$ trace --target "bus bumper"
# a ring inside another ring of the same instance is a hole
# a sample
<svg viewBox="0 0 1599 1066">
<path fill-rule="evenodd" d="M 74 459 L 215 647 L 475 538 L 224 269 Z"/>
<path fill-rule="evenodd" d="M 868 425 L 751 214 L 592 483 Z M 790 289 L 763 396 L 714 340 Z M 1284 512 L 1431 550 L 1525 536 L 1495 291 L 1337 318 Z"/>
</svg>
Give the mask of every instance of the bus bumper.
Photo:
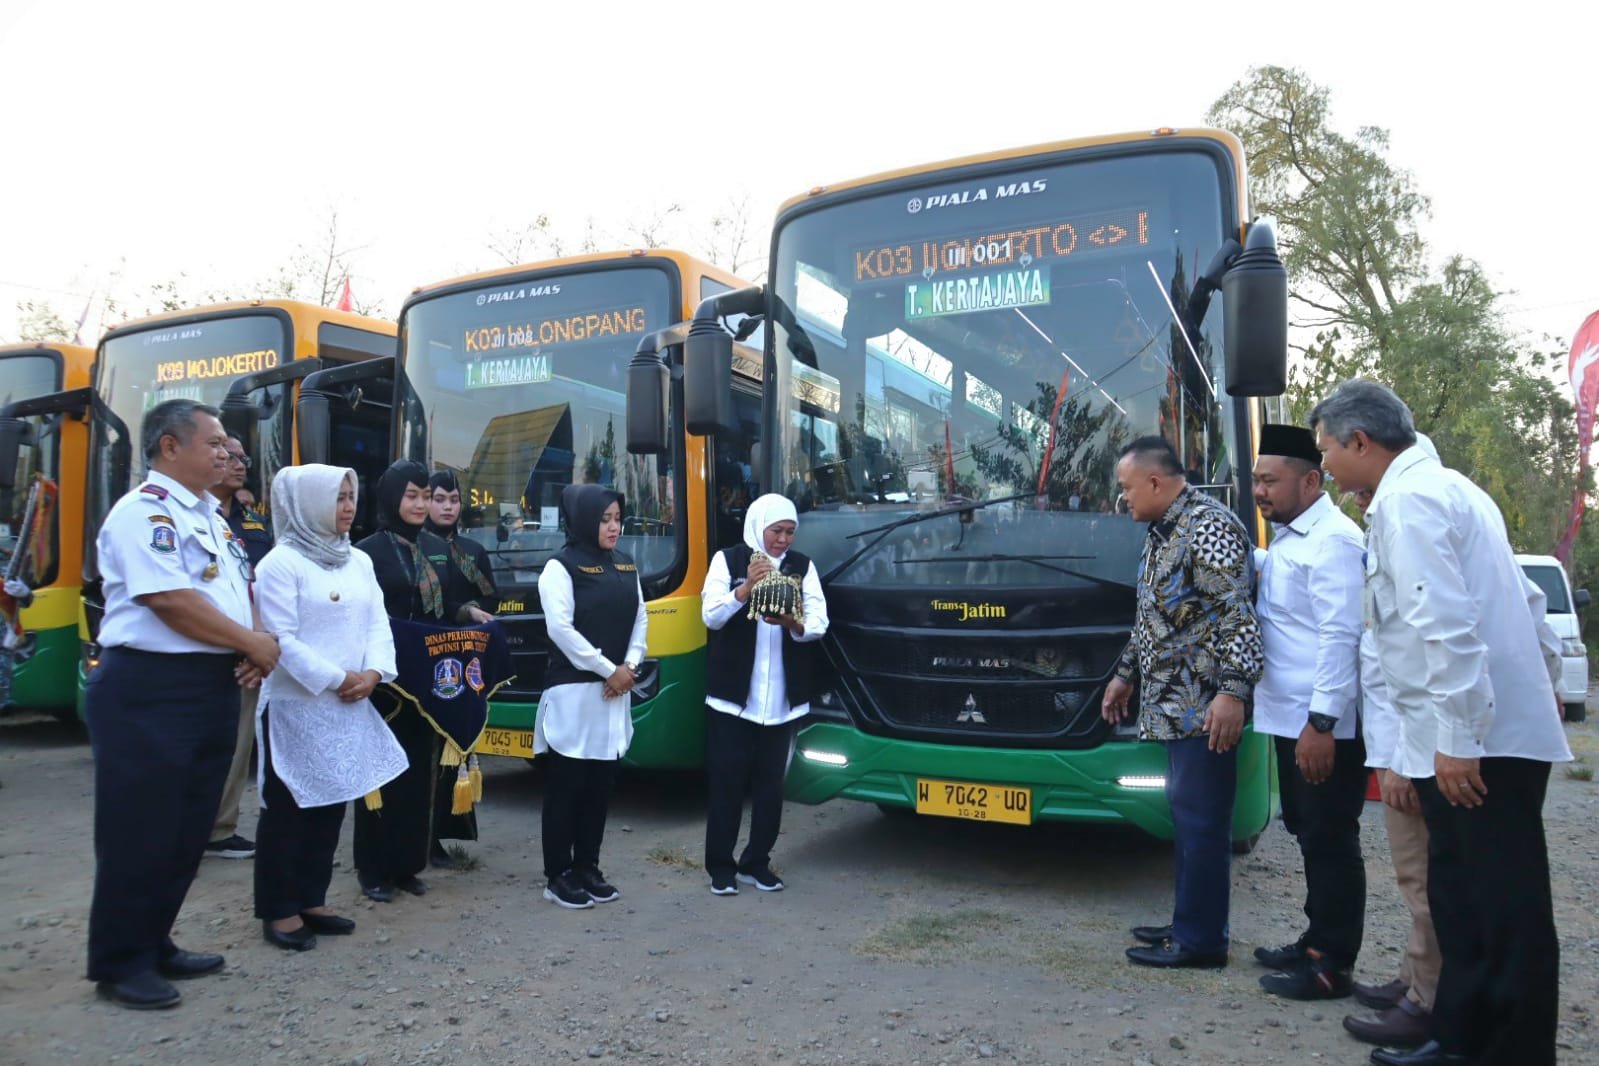
<svg viewBox="0 0 1599 1066">
<path fill-rule="evenodd" d="M 1092 749 L 1050 750 L 954 746 L 870 736 L 842 723 L 819 722 L 805 727 L 798 735 L 786 785 L 788 799 L 809 805 L 844 798 L 915 810 L 918 779 L 1028 788 L 1032 795 L 1032 820 L 1132 825 L 1162 840 L 1174 836 L 1170 811 L 1163 792 L 1167 756 L 1161 744 L 1149 742 L 1109 742 Z M 1269 738 L 1246 729 L 1239 751 L 1238 787 L 1233 818 L 1233 839 L 1246 840 L 1264 830 L 1277 806 L 1275 755 Z"/>
<path fill-rule="evenodd" d="M 631 767 L 674 770 L 697 769 L 703 764 L 704 748 L 704 649 L 659 659 L 660 680 L 653 698 L 633 704 L 634 737 L 622 761 Z M 532 758 L 537 702 L 492 700 L 484 738 L 475 749 L 480 753 Z"/>
</svg>

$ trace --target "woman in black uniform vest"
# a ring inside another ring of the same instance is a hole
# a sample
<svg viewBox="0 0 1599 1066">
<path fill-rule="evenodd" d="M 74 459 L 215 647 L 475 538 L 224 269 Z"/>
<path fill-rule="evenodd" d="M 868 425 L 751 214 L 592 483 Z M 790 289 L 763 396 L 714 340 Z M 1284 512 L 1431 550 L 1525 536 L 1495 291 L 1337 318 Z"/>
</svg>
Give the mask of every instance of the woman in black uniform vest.
<svg viewBox="0 0 1599 1066">
<path fill-rule="evenodd" d="M 537 713 L 534 746 L 547 774 L 542 815 L 544 866 L 548 881 L 543 897 L 561 907 L 580 909 L 616 899 L 620 893 L 600 874 L 598 859 L 617 762 L 629 745 L 633 731 L 630 694 L 645 650 L 647 616 L 636 567 L 629 556 L 614 549 L 621 532 L 622 496 L 596 485 L 571 485 L 563 490 L 560 507 L 566 526 L 567 545 L 542 570 L 538 585 L 550 646 L 544 686 Z"/>
<path fill-rule="evenodd" d="M 410 760 L 406 771 L 382 789 L 382 808 L 371 812 L 361 802 L 355 805 L 353 858 L 364 895 L 377 902 L 391 901 L 397 887 L 418 896 L 426 892 L 426 884 L 416 875 L 427 865 L 441 746 L 439 735 L 417 710 L 404 704 L 386 688 L 378 688 L 371 696 Z M 376 490 L 379 530 L 354 545 L 370 556 L 388 616 L 437 624 L 479 621 L 483 614 L 470 604 L 464 576 L 450 563 L 448 544 L 424 530 L 428 474 L 422 463 L 402 460 L 393 464 L 379 479 Z"/>
<path fill-rule="evenodd" d="M 449 547 L 450 561 L 465 580 L 467 591 L 474 596 L 474 605 L 490 616 L 497 607 L 498 599 L 491 559 L 485 546 L 474 538 L 459 536 L 459 521 L 462 504 L 458 479 L 452 471 L 442 470 L 433 472 L 428 481 L 429 493 L 425 531 L 444 540 Z M 453 814 L 453 789 L 458 769 L 440 766 L 434 801 L 434 837 L 430 853 L 430 864 L 437 868 L 451 869 L 458 865 L 442 845 L 444 840 L 477 841 L 478 831 L 475 807 L 464 814 Z"/>
<path fill-rule="evenodd" d="M 796 720 L 808 713 L 814 690 L 814 643 L 827 632 L 828 616 L 817 569 L 806 556 L 789 548 L 798 529 L 794 504 L 783 496 L 768 493 L 752 502 L 745 516 L 744 543 L 717 553 L 709 566 L 702 594 L 702 617 L 708 629 L 706 741 L 708 796 L 705 861 L 714 895 L 734 895 L 741 881 L 763 891 L 780 891 L 785 885 L 770 869 L 770 853 L 780 830 L 783 788 Z M 774 571 L 800 581 L 803 602 L 795 615 L 749 617 L 749 602 L 754 585 Z M 736 864 L 733 857 L 746 793 L 752 798 L 749 842 Z"/>
</svg>

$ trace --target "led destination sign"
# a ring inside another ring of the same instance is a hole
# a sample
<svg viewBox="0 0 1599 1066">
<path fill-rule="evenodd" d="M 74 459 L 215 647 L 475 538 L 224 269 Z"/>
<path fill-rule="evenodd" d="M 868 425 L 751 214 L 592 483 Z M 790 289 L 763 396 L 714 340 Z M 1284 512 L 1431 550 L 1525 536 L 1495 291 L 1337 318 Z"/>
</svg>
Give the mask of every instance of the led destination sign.
<svg viewBox="0 0 1599 1066">
<path fill-rule="evenodd" d="M 919 275 L 930 280 L 937 272 L 976 270 L 1015 265 L 1026 267 L 1039 260 L 1059 259 L 1106 249 L 1149 244 L 1149 210 L 1126 209 L 1101 212 L 995 232 L 963 234 L 871 246 L 853 251 L 853 274 L 857 283 Z"/>
<path fill-rule="evenodd" d="M 646 313 L 642 305 L 550 317 L 541 320 L 468 328 L 463 332 L 463 351 L 472 355 L 504 351 L 508 349 L 542 347 L 628 335 L 643 334 L 646 330 Z"/>
<path fill-rule="evenodd" d="M 186 381 L 234 377 L 275 368 L 280 364 L 279 352 L 271 348 L 225 355 L 173 360 L 156 363 L 155 384 L 160 385 Z"/>
</svg>

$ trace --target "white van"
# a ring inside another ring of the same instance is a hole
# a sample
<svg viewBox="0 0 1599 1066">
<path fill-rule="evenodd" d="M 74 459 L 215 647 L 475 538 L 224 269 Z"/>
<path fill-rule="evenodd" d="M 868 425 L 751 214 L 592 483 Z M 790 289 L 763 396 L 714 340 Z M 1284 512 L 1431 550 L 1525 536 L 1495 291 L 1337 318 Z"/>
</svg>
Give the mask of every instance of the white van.
<svg viewBox="0 0 1599 1066">
<path fill-rule="evenodd" d="M 1580 623 L 1576 611 L 1587 607 L 1590 601 L 1588 589 L 1578 589 L 1573 593 L 1565 571 L 1557 558 L 1544 555 L 1516 555 L 1516 559 L 1528 577 L 1542 589 L 1547 599 L 1547 620 L 1554 634 L 1562 640 L 1563 668 L 1558 695 L 1566 707 L 1566 721 L 1581 721 L 1585 720 L 1589 673 L 1587 652 L 1581 637 Z"/>
</svg>

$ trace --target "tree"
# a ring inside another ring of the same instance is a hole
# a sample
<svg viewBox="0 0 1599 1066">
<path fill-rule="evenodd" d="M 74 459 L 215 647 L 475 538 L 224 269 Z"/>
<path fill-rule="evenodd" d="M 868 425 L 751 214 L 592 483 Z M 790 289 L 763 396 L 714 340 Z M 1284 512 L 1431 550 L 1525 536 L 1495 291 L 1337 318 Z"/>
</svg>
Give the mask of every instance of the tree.
<svg viewBox="0 0 1599 1066">
<path fill-rule="evenodd" d="M 1444 462 L 1468 475 L 1491 494 L 1504 514 L 1511 540 L 1520 551 L 1547 552 L 1553 549 L 1579 481 L 1573 406 L 1554 381 L 1563 358 L 1534 352 L 1505 328 L 1496 292 L 1477 263 L 1457 255 L 1435 268 L 1422 232 L 1429 205 L 1410 174 L 1389 162 L 1387 132 L 1367 126 L 1349 138 L 1332 127 L 1328 94 L 1298 70 L 1266 66 L 1252 70 L 1218 99 L 1208 113 L 1209 122 L 1236 131 L 1245 143 L 1255 208 L 1278 218 L 1297 334 L 1311 338 L 1297 346 L 1288 399 L 1291 416 L 1299 418 L 1337 382 L 1357 374 L 1384 381 L 1411 405 L 1419 429 L 1433 436 Z M 1585 557 L 1599 565 L 1598 539 Z"/>
<path fill-rule="evenodd" d="M 345 281 L 354 274 L 354 256 L 366 246 L 350 246 L 341 235 L 338 209 L 330 207 L 322 235 L 312 241 L 300 244 L 285 265 L 270 279 L 256 287 L 263 297 L 300 300 L 326 307 L 334 306 L 340 298 Z M 352 286 L 352 307 L 357 314 L 388 317 L 383 301 L 364 296 Z"/>
<path fill-rule="evenodd" d="M 17 302 L 18 338 L 21 342 L 65 343 L 71 341 L 75 331 L 73 325 L 55 308 L 46 300 L 25 300 Z"/>
</svg>

